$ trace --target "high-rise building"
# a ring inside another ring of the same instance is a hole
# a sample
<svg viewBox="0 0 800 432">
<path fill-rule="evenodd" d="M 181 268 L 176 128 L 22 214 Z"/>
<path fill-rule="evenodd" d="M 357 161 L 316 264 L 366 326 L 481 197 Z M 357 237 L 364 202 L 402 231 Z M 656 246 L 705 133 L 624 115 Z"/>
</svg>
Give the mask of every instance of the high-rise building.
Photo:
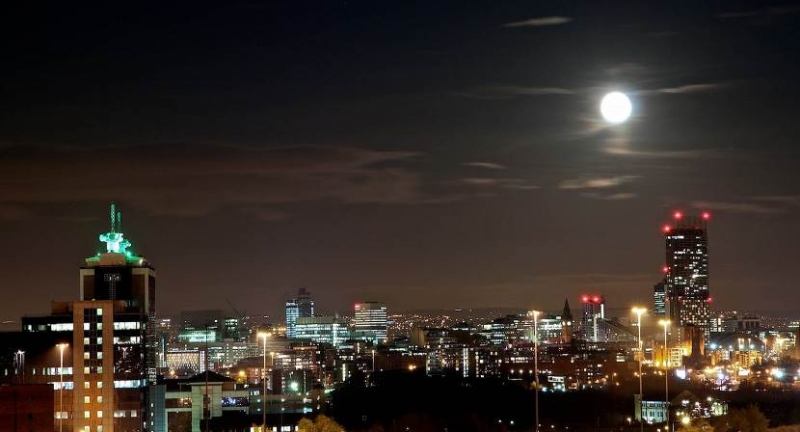
<svg viewBox="0 0 800 432">
<path fill-rule="evenodd" d="M 286 323 L 286 334 L 287 338 L 296 338 L 296 328 L 297 318 L 304 317 L 306 318 L 314 316 L 314 302 L 310 292 L 305 288 L 300 288 L 296 297 L 287 300 L 285 305 Z"/>
<path fill-rule="evenodd" d="M 698 217 L 689 217 L 678 211 L 673 214 L 674 223 L 663 227 L 666 248 L 665 279 L 666 313 L 674 324 L 681 327 L 691 324 L 707 332 L 710 324 L 710 304 L 708 256 L 708 245 L 707 224 L 710 217 L 709 213 L 703 213 Z"/>
<path fill-rule="evenodd" d="M 653 311 L 654 315 L 658 316 L 662 316 L 666 315 L 666 281 L 661 281 L 654 286 L 653 294 L 653 298 L 654 306 Z"/>
<path fill-rule="evenodd" d="M 376 302 L 365 302 L 361 303 L 356 303 L 354 309 L 354 318 L 353 322 L 354 330 L 354 336 L 361 339 L 370 340 L 377 345 L 386 341 L 388 337 L 388 319 L 387 308 L 385 304 Z"/>
<path fill-rule="evenodd" d="M 80 297 L 78 301 L 52 303 L 51 316 L 25 317 L 22 321 L 22 331 L 31 333 L 56 332 L 71 336 L 71 342 L 61 349 L 69 354 L 63 377 L 59 374 L 57 385 L 59 419 L 66 419 L 67 430 L 93 432 L 121 430 L 138 431 L 158 430 L 159 424 L 155 409 L 151 410 L 151 393 L 156 387 L 156 370 L 155 308 L 156 304 L 155 271 L 144 258 L 134 255 L 129 249 L 131 245 L 121 231 L 121 216 L 111 204 L 111 231 L 99 236 L 106 250 L 86 259 L 86 265 L 80 269 Z M 62 397 L 71 403 L 62 404 Z M 54 377 L 47 377 L 50 383 Z"/>
<path fill-rule="evenodd" d="M 583 295 L 581 299 L 584 307 L 581 324 L 581 334 L 582 340 L 590 342 L 600 342 L 600 327 L 598 321 L 605 319 L 605 301 L 602 295 Z"/>
</svg>

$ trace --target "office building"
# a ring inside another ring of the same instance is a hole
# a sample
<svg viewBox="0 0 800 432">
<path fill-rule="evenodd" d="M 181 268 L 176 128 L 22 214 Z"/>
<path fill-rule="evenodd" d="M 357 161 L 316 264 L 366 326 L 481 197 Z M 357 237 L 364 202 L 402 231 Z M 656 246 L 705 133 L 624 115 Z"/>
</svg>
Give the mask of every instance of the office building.
<svg viewBox="0 0 800 432">
<path fill-rule="evenodd" d="M 38 340 L 40 334 L 56 334 L 69 341 L 64 362 L 64 371 L 60 369 L 60 358 L 50 355 L 37 360 L 50 366 L 45 370 L 65 372 L 41 378 L 44 382 L 52 383 L 58 393 L 59 405 L 56 411 L 59 419 L 66 419 L 70 430 L 88 432 L 153 430 L 157 423 L 152 411 L 148 409 L 151 389 L 155 388 L 156 370 L 155 308 L 156 304 L 155 271 L 145 259 L 132 253 L 129 242 L 121 232 L 121 215 L 112 203 L 110 231 L 99 236 L 106 249 L 85 260 L 86 265 L 80 269 L 80 300 L 72 302 L 54 302 L 49 316 L 23 317 L 21 330 Z M 62 395 L 70 404 L 61 404 Z"/>
<path fill-rule="evenodd" d="M 296 327 L 297 319 L 301 317 L 313 317 L 314 313 L 314 302 L 310 292 L 305 288 L 300 288 L 296 297 L 290 299 L 286 301 L 285 309 L 286 319 L 286 338 L 296 338 Z"/>
<path fill-rule="evenodd" d="M 666 316 L 666 281 L 661 281 L 654 286 L 653 295 L 653 314 L 656 316 Z"/>
<path fill-rule="evenodd" d="M 590 342 L 600 342 L 600 326 L 598 322 L 605 319 L 605 301 L 602 295 L 583 295 L 581 299 L 584 307 L 581 323 L 581 336 L 582 340 Z"/>
<path fill-rule="evenodd" d="M 325 317 L 299 317 L 296 324 L 295 339 L 308 340 L 317 343 L 325 343 L 330 344 L 336 347 L 350 338 L 350 332 L 346 323 L 342 322 L 338 317 L 327 316 Z"/>
<path fill-rule="evenodd" d="M 707 224 L 710 216 L 707 212 L 698 217 L 689 217 L 680 212 L 674 212 L 673 223 L 663 227 L 666 248 L 665 277 L 666 313 L 674 324 L 681 327 L 691 323 L 707 332 L 710 324 L 710 304 Z"/>
<path fill-rule="evenodd" d="M 388 338 L 388 317 L 386 305 L 378 302 L 365 302 L 355 304 L 354 309 L 354 318 L 353 322 L 354 338 L 371 341 L 376 344 L 385 343 Z"/>
</svg>

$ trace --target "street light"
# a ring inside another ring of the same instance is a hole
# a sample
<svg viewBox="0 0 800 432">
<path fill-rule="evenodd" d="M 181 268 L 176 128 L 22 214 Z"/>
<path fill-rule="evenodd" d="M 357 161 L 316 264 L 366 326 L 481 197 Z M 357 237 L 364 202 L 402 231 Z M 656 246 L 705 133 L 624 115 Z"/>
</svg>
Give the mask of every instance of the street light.
<svg viewBox="0 0 800 432">
<path fill-rule="evenodd" d="M 643 350 L 643 346 L 641 334 L 641 317 L 647 310 L 646 308 L 638 307 L 633 307 L 632 311 L 637 317 L 637 325 L 638 335 L 637 339 L 638 351 L 638 364 L 639 386 L 639 400 L 640 416 L 639 420 L 640 424 L 640 431 L 643 432 L 643 419 L 642 415 L 643 399 L 643 385 L 642 370 Z"/>
<path fill-rule="evenodd" d="M 668 432 L 669 428 L 669 391 L 668 387 L 669 373 L 669 360 L 668 341 L 667 336 L 668 332 L 668 328 L 671 323 L 669 320 L 660 320 L 658 324 L 664 327 L 664 354 L 665 376 L 665 393 L 666 415 L 666 426 L 665 428 Z"/>
<path fill-rule="evenodd" d="M 59 431 L 63 432 L 63 419 L 64 415 L 63 404 L 63 391 L 64 387 L 63 374 L 63 365 L 64 351 L 68 344 L 66 343 L 59 343 L 57 346 L 60 352 L 60 365 L 59 372 L 60 378 L 59 397 L 60 401 L 59 414 Z"/>
<path fill-rule="evenodd" d="M 529 312 L 533 317 L 533 339 L 534 361 L 535 398 L 535 431 L 539 432 L 539 387 L 538 364 L 538 317 L 541 311 L 534 311 Z"/>
<path fill-rule="evenodd" d="M 262 400 L 262 431 L 266 431 L 266 399 L 267 395 L 266 378 L 266 351 L 267 339 L 270 333 L 263 332 L 259 332 L 258 335 L 259 338 L 263 338 L 263 353 L 262 358 L 263 362 L 262 375 L 262 383 L 263 387 Z"/>
</svg>

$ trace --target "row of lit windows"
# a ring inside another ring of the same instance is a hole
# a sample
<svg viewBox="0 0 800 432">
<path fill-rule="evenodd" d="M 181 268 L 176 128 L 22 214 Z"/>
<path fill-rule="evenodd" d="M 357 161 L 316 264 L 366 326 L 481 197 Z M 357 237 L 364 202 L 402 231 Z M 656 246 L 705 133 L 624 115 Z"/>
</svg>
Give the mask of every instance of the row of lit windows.
<svg viewBox="0 0 800 432">
<path fill-rule="evenodd" d="M 138 388 L 144 386 L 143 381 L 145 380 L 118 380 L 114 381 L 114 388 Z M 63 381 L 63 388 L 67 390 L 74 390 L 74 383 L 71 381 Z M 54 386 L 54 390 L 60 390 L 61 386 L 60 380 L 55 382 L 51 382 L 47 383 Z M 103 381 L 96 381 L 96 389 L 103 389 Z M 87 390 L 91 388 L 91 382 L 87 381 L 84 381 L 83 386 Z"/>
</svg>

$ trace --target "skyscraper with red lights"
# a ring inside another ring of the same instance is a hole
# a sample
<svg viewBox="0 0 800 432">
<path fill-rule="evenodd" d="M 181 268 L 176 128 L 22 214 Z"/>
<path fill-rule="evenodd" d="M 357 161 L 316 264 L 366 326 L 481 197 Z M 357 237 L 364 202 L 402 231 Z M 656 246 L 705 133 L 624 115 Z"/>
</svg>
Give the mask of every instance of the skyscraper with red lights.
<svg viewBox="0 0 800 432">
<path fill-rule="evenodd" d="M 673 215 L 673 223 L 663 227 L 666 248 L 665 277 L 666 312 L 672 322 L 678 326 L 695 325 L 708 332 L 710 316 L 710 304 L 707 224 L 710 218 L 709 213 L 702 213 L 699 217 L 688 216 L 676 211 Z"/>
</svg>

